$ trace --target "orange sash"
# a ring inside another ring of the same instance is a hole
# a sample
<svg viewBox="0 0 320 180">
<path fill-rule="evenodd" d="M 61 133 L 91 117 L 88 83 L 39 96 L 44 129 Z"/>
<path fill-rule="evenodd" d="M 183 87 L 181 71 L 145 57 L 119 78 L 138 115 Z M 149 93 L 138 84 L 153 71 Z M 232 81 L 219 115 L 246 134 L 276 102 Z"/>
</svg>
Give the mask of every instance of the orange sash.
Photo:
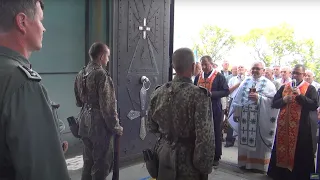
<svg viewBox="0 0 320 180">
<path fill-rule="evenodd" d="M 203 73 L 199 75 L 199 79 L 197 85 L 205 88 L 210 92 L 211 92 L 213 82 L 217 74 L 217 71 L 215 70 L 213 70 L 209 76 L 207 77 L 209 78 L 204 78 L 204 73 Z"/>
<path fill-rule="evenodd" d="M 283 98 L 287 95 L 293 95 L 293 102 L 288 104 L 280 110 L 279 117 L 277 123 L 276 145 L 276 149 L 277 165 L 279 167 L 286 168 L 292 171 L 294 164 L 295 152 L 299 129 L 299 125 L 301 112 L 301 106 L 295 100 L 296 95 L 292 94 L 292 90 L 291 83 L 287 83 L 284 88 L 282 95 Z M 296 88 L 299 88 L 301 94 L 304 96 L 310 84 L 304 81 Z"/>
</svg>

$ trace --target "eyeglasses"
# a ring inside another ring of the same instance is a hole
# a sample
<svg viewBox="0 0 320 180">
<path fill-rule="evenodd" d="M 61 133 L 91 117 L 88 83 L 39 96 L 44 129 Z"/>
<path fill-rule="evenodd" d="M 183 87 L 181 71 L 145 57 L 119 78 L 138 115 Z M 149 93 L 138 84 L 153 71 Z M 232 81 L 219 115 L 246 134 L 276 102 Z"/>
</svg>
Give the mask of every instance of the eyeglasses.
<svg viewBox="0 0 320 180">
<path fill-rule="evenodd" d="M 255 70 L 259 71 L 260 70 L 264 68 L 252 67 L 251 70 Z"/>
<path fill-rule="evenodd" d="M 302 75 L 304 73 L 296 72 L 298 71 L 293 71 L 292 74 L 298 75 Z"/>
<path fill-rule="evenodd" d="M 280 71 L 280 73 L 286 73 L 288 71 Z"/>
</svg>

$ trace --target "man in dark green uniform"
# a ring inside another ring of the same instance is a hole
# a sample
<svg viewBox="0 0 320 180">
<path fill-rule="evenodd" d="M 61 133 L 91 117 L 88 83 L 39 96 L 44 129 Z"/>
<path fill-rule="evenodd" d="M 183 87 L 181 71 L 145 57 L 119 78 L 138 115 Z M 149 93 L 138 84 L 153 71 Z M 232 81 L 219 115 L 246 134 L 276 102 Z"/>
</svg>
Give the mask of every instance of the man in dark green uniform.
<svg viewBox="0 0 320 180">
<path fill-rule="evenodd" d="M 41 49 L 42 45 L 42 37 L 45 30 L 42 24 L 43 14 L 43 3 L 37 0 L 0 0 L 0 101 L 0 180 L 69 180 L 67 168 L 54 119 L 48 97 L 45 89 L 40 82 L 41 78 L 38 73 L 32 70 L 30 62 L 28 60 L 32 52 Z"/>
</svg>

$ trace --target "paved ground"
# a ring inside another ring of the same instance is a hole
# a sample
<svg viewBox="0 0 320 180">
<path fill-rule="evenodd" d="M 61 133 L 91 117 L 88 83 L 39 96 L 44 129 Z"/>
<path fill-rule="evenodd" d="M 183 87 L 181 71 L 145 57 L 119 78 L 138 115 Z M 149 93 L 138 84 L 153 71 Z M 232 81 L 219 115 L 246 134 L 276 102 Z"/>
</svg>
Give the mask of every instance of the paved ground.
<svg viewBox="0 0 320 180">
<path fill-rule="evenodd" d="M 214 170 L 214 172 L 210 174 L 210 180 L 271 180 L 265 176 L 267 175 L 255 174 L 247 172 L 242 171 L 236 166 L 237 160 L 237 146 L 229 148 L 223 148 L 223 156 L 219 168 Z M 148 173 L 143 163 L 139 163 L 141 164 L 136 164 L 129 167 L 123 168 L 120 171 L 120 180 L 140 180 L 144 178 L 148 177 Z M 78 155 L 73 157 L 68 158 L 67 161 L 69 172 L 71 176 L 72 180 L 80 180 L 81 174 L 81 170 L 83 165 L 82 156 Z M 111 180 L 112 174 L 106 179 Z"/>
<path fill-rule="evenodd" d="M 225 163 L 221 163 L 221 165 L 219 168 L 214 170 L 214 172 L 210 174 L 209 179 L 212 180 L 266 180 L 268 179 L 264 175 L 252 174 L 243 172 L 232 166 Z M 143 163 L 139 164 L 137 164 L 120 170 L 120 178 L 118 179 L 125 180 L 140 180 L 145 178 L 149 176 L 149 175 Z M 70 159 L 67 160 L 69 172 L 72 180 L 80 180 L 81 176 L 82 161 L 82 157 L 81 156 L 77 156 L 77 157 Z M 107 179 L 107 180 L 111 180 L 112 174 L 110 174 L 110 175 Z"/>
</svg>

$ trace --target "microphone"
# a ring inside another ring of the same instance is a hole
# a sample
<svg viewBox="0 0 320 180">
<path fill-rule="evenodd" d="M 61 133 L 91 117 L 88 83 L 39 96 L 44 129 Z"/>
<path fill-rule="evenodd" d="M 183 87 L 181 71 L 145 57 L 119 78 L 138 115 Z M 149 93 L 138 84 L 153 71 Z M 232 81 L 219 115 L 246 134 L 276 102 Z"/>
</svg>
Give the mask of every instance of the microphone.
<svg viewBox="0 0 320 180">
<path fill-rule="evenodd" d="M 295 88 L 297 87 L 297 84 L 296 79 L 292 79 L 292 87 Z"/>
</svg>

